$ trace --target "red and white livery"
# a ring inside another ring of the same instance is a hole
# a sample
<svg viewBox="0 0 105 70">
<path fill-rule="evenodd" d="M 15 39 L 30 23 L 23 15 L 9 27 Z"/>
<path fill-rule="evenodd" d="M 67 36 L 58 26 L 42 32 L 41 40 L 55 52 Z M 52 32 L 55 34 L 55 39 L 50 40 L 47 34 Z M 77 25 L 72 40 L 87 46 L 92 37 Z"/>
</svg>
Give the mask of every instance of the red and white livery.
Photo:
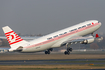
<svg viewBox="0 0 105 70">
<path fill-rule="evenodd" d="M 6 36 L 11 48 L 9 49 L 10 53 L 11 51 L 24 52 L 35 52 L 44 51 L 45 49 L 45 54 L 50 54 L 50 51 L 54 50 L 53 49 L 53 48 L 65 46 L 67 47 L 67 51 L 64 52 L 64 54 L 70 54 L 70 51 L 72 51 L 72 48 L 70 48 L 70 45 L 74 43 L 76 44 L 77 43 L 85 44 L 92 43 L 95 39 L 95 38 L 99 37 L 97 33 L 96 36 L 93 36 L 93 33 L 100 28 L 101 24 L 102 23 L 96 20 L 88 20 L 90 21 L 86 21 L 73 26 L 69 27 L 53 33 L 47 35 L 33 40 L 28 42 L 24 40 L 15 33 L 10 27 L 6 26 L 2 28 Z M 90 34 L 92 35 L 89 36 L 85 36 L 89 34 Z"/>
</svg>

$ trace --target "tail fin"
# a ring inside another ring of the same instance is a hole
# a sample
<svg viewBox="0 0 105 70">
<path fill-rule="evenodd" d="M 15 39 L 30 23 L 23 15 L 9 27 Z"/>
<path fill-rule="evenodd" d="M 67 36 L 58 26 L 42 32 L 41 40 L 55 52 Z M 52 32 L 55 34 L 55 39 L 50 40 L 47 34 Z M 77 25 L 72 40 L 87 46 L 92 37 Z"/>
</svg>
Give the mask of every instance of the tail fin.
<svg viewBox="0 0 105 70">
<path fill-rule="evenodd" d="M 10 27 L 6 26 L 2 28 L 6 36 L 11 48 L 17 48 L 21 46 L 23 46 L 23 44 L 27 43 L 27 42 L 17 35 Z"/>
<path fill-rule="evenodd" d="M 96 34 L 95 38 L 98 38 L 99 36 L 100 35 Z"/>
</svg>

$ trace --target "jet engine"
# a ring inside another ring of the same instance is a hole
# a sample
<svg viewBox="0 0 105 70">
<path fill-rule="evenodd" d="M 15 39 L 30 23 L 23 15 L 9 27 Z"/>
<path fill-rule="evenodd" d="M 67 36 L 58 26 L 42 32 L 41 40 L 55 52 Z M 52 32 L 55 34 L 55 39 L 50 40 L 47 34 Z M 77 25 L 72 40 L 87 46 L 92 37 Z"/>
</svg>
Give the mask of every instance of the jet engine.
<svg viewBox="0 0 105 70">
<path fill-rule="evenodd" d="M 94 42 L 94 38 L 89 38 L 91 39 L 87 39 L 80 43 L 83 44 L 88 44 Z"/>
</svg>

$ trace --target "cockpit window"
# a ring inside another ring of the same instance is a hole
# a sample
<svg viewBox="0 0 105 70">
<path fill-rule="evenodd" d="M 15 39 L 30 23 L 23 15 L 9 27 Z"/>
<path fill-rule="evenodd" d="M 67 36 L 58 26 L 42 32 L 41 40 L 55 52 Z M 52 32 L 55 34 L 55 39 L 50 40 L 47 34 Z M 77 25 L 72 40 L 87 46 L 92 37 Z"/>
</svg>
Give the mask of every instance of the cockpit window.
<svg viewBox="0 0 105 70">
<path fill-rule="evenodd" d="M 81 27 L 77 28 L 79 29 L 83 28 Z"/>
</svg>

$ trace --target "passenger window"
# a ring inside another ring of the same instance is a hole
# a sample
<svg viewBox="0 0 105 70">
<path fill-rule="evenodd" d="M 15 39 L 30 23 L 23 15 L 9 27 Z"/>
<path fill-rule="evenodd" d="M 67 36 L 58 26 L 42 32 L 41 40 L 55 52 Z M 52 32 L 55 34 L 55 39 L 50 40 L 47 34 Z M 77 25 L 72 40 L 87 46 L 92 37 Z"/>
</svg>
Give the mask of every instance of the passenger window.
<svg viewBox="0 0 105 70">
<path fill-rule="evenodd" d="M 53 38 L 51 37 L 49 38 L 46 39 L 49 40 Z"/>
<path fill-rule="evenodd" d="M 83 28 L 87 26 L 85 26 L 85 25 L 81 27 Z"/>
<path fill-rule="evenodd" d="M 57 35 L 55 36 L 54 37 L 54 38 L 59 36 Z"/>
<path fill-rule="evenodd" d="M 68 31 L 71 32 L 76 30 L 78 29 L 74 29 L 72 30 Z"/>
<path fill-rule="evenodd" d="M 58 35 L 62 35 L 64 34 L 60 34 Z"/>
<path fill-rule="evenodd" d="M 80 29 L 81 29 L 81 27 L 77 28 Z"/>
<path fill-rule="evenodd" d="M 73 29 L 76 30 L 78 29 Z"/>
<path fill-rule="evenodd" d="M 63 33 L 66 34 L 68 32 Z"/>
<path fill-rule="evenodd" d="M 71 30 L 71 32 L 73 31 L 75 30 Z"/>
</svg>

